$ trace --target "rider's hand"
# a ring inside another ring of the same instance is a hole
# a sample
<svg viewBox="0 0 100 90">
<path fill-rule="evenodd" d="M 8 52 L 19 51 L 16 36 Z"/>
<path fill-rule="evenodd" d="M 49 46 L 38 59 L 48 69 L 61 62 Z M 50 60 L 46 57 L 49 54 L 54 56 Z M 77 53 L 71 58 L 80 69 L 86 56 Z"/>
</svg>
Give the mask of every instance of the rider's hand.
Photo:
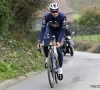
<svg viewBox="0 0 100 90">
<path fill-rule="evenodd" d="M 38 49 L 41 49 L 42 45 L 43 44 L 39 44 L 37 45 Z"/>
<path fill-rule="evenodd" d="M 55 47 L 59 48 L 61 45 L 58 41 L 57 43 L 57 46 Z"/>
</svg>

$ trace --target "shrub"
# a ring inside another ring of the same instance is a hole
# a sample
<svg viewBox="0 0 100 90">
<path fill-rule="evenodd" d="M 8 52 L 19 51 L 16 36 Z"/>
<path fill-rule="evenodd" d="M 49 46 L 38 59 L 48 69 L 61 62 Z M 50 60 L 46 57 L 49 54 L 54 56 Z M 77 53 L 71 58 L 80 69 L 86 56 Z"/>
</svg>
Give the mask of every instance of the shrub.
<svg viewBox="0 0 100 90">
<path fill-rule="evenodd" d="M 81 15 L 78 22 L 79 25 L 92 26 L 90 25 L 95 26 L 99 26 L 100 22 L 100 11 L 97 7 L 93 7 L 89 6 L 91 7 L 86 7 L 81 14 Z"/>
<path fill-rule="evenodd" d="M 8 32 L 9 27 L 12 23 L 13 25 L 13 20 L 11 14 L 12 0 L 1 0 L 0 3 L 0 34 L 4 34 L 3 35 Z"/>
</svg>

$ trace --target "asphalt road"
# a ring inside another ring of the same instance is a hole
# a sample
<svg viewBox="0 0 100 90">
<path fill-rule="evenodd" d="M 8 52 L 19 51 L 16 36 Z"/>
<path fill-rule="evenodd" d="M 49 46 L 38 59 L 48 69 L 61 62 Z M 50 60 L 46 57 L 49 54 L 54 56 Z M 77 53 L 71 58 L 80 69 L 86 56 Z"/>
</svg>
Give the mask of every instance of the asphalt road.
<svg viewBox="0 0 100 90">
<path fill-rule="evenodd" d="M 74 56 L 72 56 L 68 55 L 64 56 L 64 61 L 63 68 L 64 78 L 63 80 L 58 82 L 59 83 L 54 85 L 56 86 L 52 89 L 49 85 L 48 79 L 47 76 L 47 72 L 45 71 L 42 72 L 34 75 L 29 78 L 26 79 L 7 88 L 4 90 L 100 90 L 100 54 L 96 54 L 84 52 L 80 52 L 76 51 L 75 52 Z"/>
</svg>

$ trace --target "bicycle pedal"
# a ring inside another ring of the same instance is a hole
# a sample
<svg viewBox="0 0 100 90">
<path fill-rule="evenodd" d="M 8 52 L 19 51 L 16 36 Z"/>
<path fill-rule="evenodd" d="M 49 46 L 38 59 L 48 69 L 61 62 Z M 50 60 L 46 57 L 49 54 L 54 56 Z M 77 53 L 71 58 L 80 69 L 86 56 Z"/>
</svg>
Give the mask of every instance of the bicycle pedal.
<svg viewBox="0 0 100 90">
<path fill-rule="evenodd" d="M 58 74 L 58 79 L 61 80 L 63 79 L 63 74 Z"/>
</svg>

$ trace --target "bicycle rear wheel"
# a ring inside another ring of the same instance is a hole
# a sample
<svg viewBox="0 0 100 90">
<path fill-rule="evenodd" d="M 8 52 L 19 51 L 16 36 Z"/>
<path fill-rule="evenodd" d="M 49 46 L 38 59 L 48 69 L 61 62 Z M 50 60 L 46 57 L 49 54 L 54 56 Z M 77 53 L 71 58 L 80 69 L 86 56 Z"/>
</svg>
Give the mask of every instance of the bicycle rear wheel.
<svg viewBox="0 0 100 90">
<path fill-rule="evenodd" d="M 54 87 L 55 81 L 55 69 L 53 68 L 53 64 L 52 57 L 50 55 L 48 58 L 47 67 L 48 77 L 49 83 L 52 89 Z"/>
</svg>

